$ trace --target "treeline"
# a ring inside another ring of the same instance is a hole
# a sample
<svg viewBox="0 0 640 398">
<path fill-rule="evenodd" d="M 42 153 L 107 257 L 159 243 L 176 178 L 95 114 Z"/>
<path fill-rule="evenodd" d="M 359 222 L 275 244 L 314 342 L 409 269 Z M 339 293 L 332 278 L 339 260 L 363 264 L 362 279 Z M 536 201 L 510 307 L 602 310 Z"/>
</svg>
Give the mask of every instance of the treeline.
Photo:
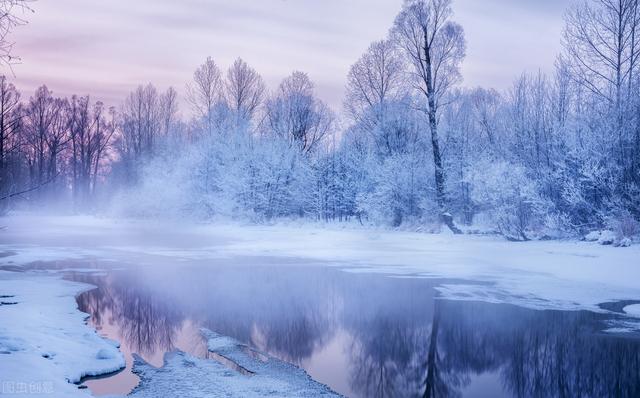
<svg viewBox="0 0 640 398">
<path fill-rule="evenodd" d="M 463 28 L 452 20 L 451 0 L 406 0 L 386 39 L 373 43 L 349 71 L 344 109 L 339 118 L 315 93 L 313 83 L 305 73 L 295 72 L 270 92 L 258 73 L 240 59 L 223 72 L 210 57 L 197 69 L 184 95 L 195 115 L 188 120 L 179 116 L 177 92 L 171 88 L 161 94 L 152 84 L 136 88 L 116 111 L 86 97 L 56 98 L 43 86 L 28 100 L 22 101 L 17 90 L 3 77 L 0 89 L 0 198 L 37 188 L 20 196 L 23 203 L 73 203 L 76 209 L 104 208 L 134 216 L 241 217 L 261 221 L 282 217 L 305 217 L 318 220 L 350 220 L 394 226 L 434 228 L 444 224 L 454 232 L 482 226 L 518 240 L 581 234 L 604 227 L 616 231 L 618 241 L 638 233 L 640 206 L 640 0 L 588 0 L 567 10 L 563 46 L 552 74 L 524 73 L 506 93 L 482 88 L 460 88 L 460 66 L 467 51 Z"/>
</svg>

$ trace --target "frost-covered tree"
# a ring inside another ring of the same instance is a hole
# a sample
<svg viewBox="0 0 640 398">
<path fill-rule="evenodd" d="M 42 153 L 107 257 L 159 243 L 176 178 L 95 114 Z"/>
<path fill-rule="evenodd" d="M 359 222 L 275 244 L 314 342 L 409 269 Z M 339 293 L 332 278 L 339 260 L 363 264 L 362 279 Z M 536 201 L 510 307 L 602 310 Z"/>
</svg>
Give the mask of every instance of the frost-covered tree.
<svg viewBox="0 0 640 398">
<path fill-rule="evenodd" d="M 228 70 L 225 82 L 225 98 L 227 103 L 231 110 L 235 113 L 239 123 L 251 122 L 262 105 L 265 97 L 266 87 L 261 76 L 242 59 L 238 58 Z"/>
<path fill-rule="evenodd" d="M 383 122 L 387 104 L 401 99 L 405 94 L 402 89 L 407 87 L 404 83 L 405 64 L 395 44 L 387 40 L 372 43 L 365 53 L 350 69 L 347 79 L 347 90 L 345 102 L 345 107 L 349 115 L 356 121 L 361 121 L 368 116 L 373 116 L 372 124 Z"/>
<path fill-rule="evenodd" d="M 268 133 L 288 140 L 303 153 L 310 154 L 320 146 L 324 138 L 330 134 L 335 126 L 335 116 L 328 106 L 315 96 L 313 84 L 306 73 L 295 71 L 280 84 L 276 93 L 266 103 L 266 114 L 265 127 Z"/>
<path fill-rule="evenodd" d="M 637 116 L 638 104 L 640 41 L 640 5 L 638 0 L 592 0 L 579 3 L 571 8 L 567 15 L 567 21 L 563 39 L 565 58 L 572 77 L 595 102 L 591 102 L 592 111 L 604 122 L 598 130 L 601 135 L 600 140 L 606 140 L 608 160 L 613 164 L 609 168 L 612 177 L 619 180 L 618 193 L 628 196 L 628 192 L 637 188 L 640 183 L 638 168 L 640 153 L 640 121 Z"/>
<path fill-rule="evenodd" d="M 204 63 L 198 67 L 194 73 L 192 82 L 187 85 L 187 100 L 191 105 L 197 118 L 203 122 L 205 132 L 210 135 L 214 132 L 214 126 L 215 120 L 214 111 L 216 106 L 223 97 L 223 91 L 224 85 L 221 72 L 214 60 L 209 56 Z"/>
<path fill-rule="evenodd" d="M 413 81 L 416 89 L 423 97 L 422 108 L 428 117 L 433 155 L 437 204 L 444 220 L 448 222 L 450 228 L 455 232 L 459 232 L 449 217 L 447 207 L 445 172 L 438 127 L 439 119 L 439 109 L 445 104 L 448 91 L 461 79 L 460 65 L 465 55 L 466 45 L 462 27 L 451 20 L 452 13 L 451 0 L 406 0 L 400 13 L 397 17 L 392 32 L 394 39 L 403 50 L 412 66 Z"/>
</svg>

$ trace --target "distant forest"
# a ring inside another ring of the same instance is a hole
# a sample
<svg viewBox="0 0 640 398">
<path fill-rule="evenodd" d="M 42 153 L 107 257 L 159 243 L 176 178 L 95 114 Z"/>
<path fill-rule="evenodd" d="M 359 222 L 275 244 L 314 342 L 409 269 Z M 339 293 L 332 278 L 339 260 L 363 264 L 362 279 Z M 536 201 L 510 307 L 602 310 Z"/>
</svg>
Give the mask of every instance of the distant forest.
<svg viewBox="0 0 640 398">
<path fill-rule="evenodd" d="M 0 78 L 0 210 L 35 209 L 82 212 L 104 212 L 133 217 L 177 217 L 204 220 L 235 218 L 260 222 L 296 218 L 325 221 L 350 221 L 410 229 L 497 232 L 512 240 L 575 237 L 600 229 L 612 229 L 618 241 L 639 233 L 640 200 L 640 0 L 586 0 L 567 9 L 561 50 L 553 74 L 525 73 L 506 92 L 462 86 L 461 66 L 466 53 L 464 28 L 454 21 L 452 0 L 406 0 L 384 40 L 374 42 L 350 69 L 343 109 L 334 110 L 317 97 L 309 75 L 296 70 L 274 90 L 267 89 L 259 73 L 240 59 L 222 70 L 212 57 L 199 66 L 182 94 L 171 88 L 161 92 L 152 84 L 141 85 L 111 109 L 88 95 L 59 98 L 44 85 L 32 93 L 21 93 L 8 76 Z M 192 108 L 193 117 L 179 118 L 178 95 L 183 95 Z"/>
</svg>

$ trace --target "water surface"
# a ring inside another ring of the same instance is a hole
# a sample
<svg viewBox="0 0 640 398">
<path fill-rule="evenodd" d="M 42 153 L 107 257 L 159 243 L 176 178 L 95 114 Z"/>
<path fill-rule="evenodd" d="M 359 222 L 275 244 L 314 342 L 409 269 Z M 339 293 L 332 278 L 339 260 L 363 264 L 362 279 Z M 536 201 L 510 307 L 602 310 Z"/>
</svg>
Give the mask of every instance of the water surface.
<svg viewBox="0 0 640 398">
<path fill-rule="evenodd" d="M 349 397 L 640 397 L 640 340 L 632 336 L 615 336 L 600 332 L 612 316 L 589 312 L 535 311 L 509 305 L 439 300 L 435 288 L 442 281 L 345 272 L 334 268 L 307 266 L 235 266 L 187 267 L 171 270 L 132 268 L 103 274 L 69 273 L 69 279 L 91 283 L 99 287 L 77 297 L 80 309 L 90 314 L 89 322 L 103 335 L 120 341 L 127 360 L 127 369 L 114 376 L 84 382 L 96 394 L 127 394 L 138 383 L 137 376 L 131 373 L 131 354 L 136 353 L 155 366 L 161 366 L 164 352 L 179 350 L 207 358 L 206 344 L 198 331 L 202 327 L 233 337 L 255 348 L 302 367 L 314 378 Z"/>
</svg>

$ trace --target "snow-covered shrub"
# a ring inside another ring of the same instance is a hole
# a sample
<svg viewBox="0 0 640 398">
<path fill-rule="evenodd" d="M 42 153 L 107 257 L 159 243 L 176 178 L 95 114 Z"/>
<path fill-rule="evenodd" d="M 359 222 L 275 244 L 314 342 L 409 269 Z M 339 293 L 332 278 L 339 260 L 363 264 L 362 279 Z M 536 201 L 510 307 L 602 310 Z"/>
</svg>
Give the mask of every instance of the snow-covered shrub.
<svg viewBox="0 0 640 398">
<path fill-rule="evenodd" d="M 625 210 L 620 210 L 617 215 L 610 218 L 608 225 L 614 233 L 617 241 L 620 241 L 624 239 L 632 239 L 640 234 L 640 224 L 633 216 L 629 211 Z"/>
<path fill-rule="evenodd" d="M 190 212 L 191 188 L 190 170 L 192 170 L 192 159 L 184 157 L 168 162 L 164 159 L 159 157 L 147 162 L 143 168 L 139 184 L 125 189 L 116 194 L 112 202 L 111 211 L 121 215 L 145 218 L 164 217 L 178 217 L 186 212 Z"/>
<path fill-rule="evenodd" d="M 523 167 L 502 161 L 481 161 L 476 164 L 471 174 L 471 197 L 478 207 L 488 213 L 498 229 L 506 238 L 514 240 L 529 240 L 531 233 L 538 233 L 543 227 L 550 207 L 548 203 L 539 193 L 537 184 L 527 176 Z"/>
<path fill-rule="evenodd" d="M 629 247 L 633 244 L 632 243 L 631 239 L 627 238 L 624 238 L 615 243 L 616 248 L 617 247 Z"/>
<path fill-rule="evenodd" d="M 315 214 L 316 218 L 323 221 L 336 220 L 341 221 L 360 216 L 357 207 L 357 198 L 363 187 L 363 180 L 367 178 L 368 174 L 363 172 L 361 161 L 347 152 L 340 151 L 324 154 L 312 162 L 313 178 L 313 194 L 307 210 Z"/>
<path fill-rule="evenodd" d="M 203 136 L 180 152 L 180 156 L 171 157 L 167 154 L 159 154 L 143 167 L 141 183 L 126 190 L 118 195 L 114 210 L 122 214 L 140 217 L 180 217 L 187 216 L 200 220 L 205 220 L 216 216 L 248 218 L 254 221 L 268 220 L 276 217 L 304 215 L 312 193 L 309 159 L 287 140 L 276 137 L 255 137 L 240 131 L 222 132 L 213 137 Z"/>
<path fill-rule="evenodd" d="M 227 181 L 225 185 L 229 199 L 236 204 L 236 214 L 244 214 L 260 220 L 286 216 L 303 216 L 311 193 L 308 177 L 311 173 L 307 158 L 300 153 L 295 146 L 282 139 L 262 138 L 253 140 L 249 149 L 244 157 L 236 160 L 233 170 L 233 174 L 227 174 Z"/>
<path fill-rule="evenodd" d="M 545 216 L 544 224 L 545 234 L 547 238 L 557 239 L 574 237 L 577 236 L 577 232 L 572 223 L 570 215 L 565 213 L 551 212 Z"/>
<path fill-rule="evenodd" d="M 615 243 L 616 241 L 616 236 L 614 232 L 610 230 L 602 230 L 604 231 L 600 231 L 600 235 L 597 241 L 599 244 L 604 245 L 611 245 Z"/>
<path fill-rule="evenodd" d="M 420 156 L 414 153 L 391 156 L 385 160 L 373 170 L 373 186 L 371 191 L 359 196 L 359 206 L 370 218 L 398 228 L 404 221 L 418 219 L 422 213 L 421 205 L 426 193 L 426 188 L 430 186 L 429 180 L 421 161 Z"/>
<path fill-rule="evenodd" d="M 592 231 L 585 235 L 584 240 L 588 242 L 595 242 L 599 240 L 601 235 L 601 231 Z"/>
</svg>

